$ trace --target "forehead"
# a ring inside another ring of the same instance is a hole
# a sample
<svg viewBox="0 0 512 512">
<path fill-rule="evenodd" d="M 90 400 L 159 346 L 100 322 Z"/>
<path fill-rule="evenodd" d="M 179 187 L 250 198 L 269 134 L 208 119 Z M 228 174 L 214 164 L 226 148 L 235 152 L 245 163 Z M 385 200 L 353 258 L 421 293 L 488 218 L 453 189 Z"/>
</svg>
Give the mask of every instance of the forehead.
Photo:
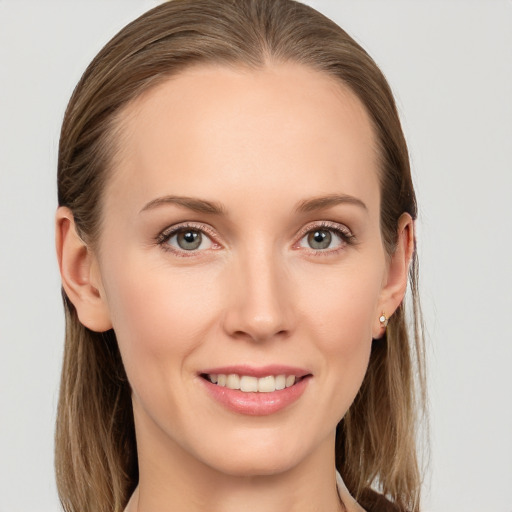
<svg viewBox="0 0 512 512">
<path fill-rule="evenodd" d="M 126 108 L 120 120 L 119 160 L 114 167 L 111 185 L 141 205 L 159 195 L 175 193 L 198 196 L 243 194 L 251 196 L 268 193 L 277 187 L 289 194 L 299 196 L 338 192 L 364 196 L 377 194 L 376 198 L 366 197 L 366 201 L 378 200 L 377 156 L 372 126 L 364 106 L 348 88 L 330 76 L 297 64 L 273 64 L 261 69 L 231 68 L 211 65 L 192 67 L 170 78 L 144 94 Z"/>
</svg>

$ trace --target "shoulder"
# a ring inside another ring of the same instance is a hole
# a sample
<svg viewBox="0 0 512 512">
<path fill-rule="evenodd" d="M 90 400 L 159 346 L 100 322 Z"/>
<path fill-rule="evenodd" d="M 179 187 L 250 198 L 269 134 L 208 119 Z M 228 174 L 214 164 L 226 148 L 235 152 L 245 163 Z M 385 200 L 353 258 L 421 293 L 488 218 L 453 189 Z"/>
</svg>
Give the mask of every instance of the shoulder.
<svg viewBox="0 0 512 512">
<path fill-rule="evenodd" d="M 371 489 L 365 489 L 361 494 L 358 501 L 363 508 L 364 508 L 366 512 L 407 512 L 395 504 L 391 502 L 382 495 Z"/>
</svg>

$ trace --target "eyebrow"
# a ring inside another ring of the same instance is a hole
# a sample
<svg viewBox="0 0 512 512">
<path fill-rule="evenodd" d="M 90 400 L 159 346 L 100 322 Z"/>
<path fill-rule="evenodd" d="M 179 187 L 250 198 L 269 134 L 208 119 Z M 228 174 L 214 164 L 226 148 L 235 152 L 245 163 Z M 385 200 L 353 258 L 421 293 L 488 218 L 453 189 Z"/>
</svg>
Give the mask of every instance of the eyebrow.
<svg viewBox="0 0 512 512">
<path fill-rule="evenodd" d="M 178 205 L 199 213 L 219 215 L 225 215 L 225 208 L 219 203 L 191 197 L 167 195 L 162 197 L 156 198 L 145 205 L 140 212 L 141 213 L 148 210 L 151 210 L 163 205 Z"/>
<path fill-rule="evenodd" d="M 145 205 L 140 212 L 151 210 L 163 205 L 178 205 L 199 213 L 218 215 L 226 215 L 225 207 L 220 203 L 197 198 L 182 196 L 167 195 L 162 197 L 156 198 Z M 317 210 L 326 209 L 341 204 L 352 204 L 367 210 L 367 207 L 364 202 L 357 198 L 346 194 L 331 194 L 333 195 L 322 196 L 310 199 L 304 200 L 298 203 L 296 210 L 299 213 L 309 213 Z"/>
<path fill-rule="evenodd" d="M 301 201 L 296 208 L 297 212 L 302 213 L 307 213 L 318 210 L 325 209 L 341 204 L 351 204 L 362 208 L 367 211 L 368 209 L 365 203 L 361 200 L 352 196 L 344 194 L 333 194 L 331 195 L 323 196 Z"/>
</svg>

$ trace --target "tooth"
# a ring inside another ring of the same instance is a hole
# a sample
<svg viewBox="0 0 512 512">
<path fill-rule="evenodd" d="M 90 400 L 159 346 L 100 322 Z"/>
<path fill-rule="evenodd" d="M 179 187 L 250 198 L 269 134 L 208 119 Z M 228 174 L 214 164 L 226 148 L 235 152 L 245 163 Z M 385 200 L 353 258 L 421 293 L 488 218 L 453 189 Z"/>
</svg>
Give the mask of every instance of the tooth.
<svg viewBox="0 0 512 512">
<path fill-rule="evenodd" d="M 295 376 L 293 375 L 291 375 L 286 377 L 286 387 L 288 387 L 292 386 L 295 382 Z"/>
<path fill-rule="evenodd" d="M 275 389 L 277 390 L 281 390 L 285 388 L 286 386 L 286 376 L 284 375 L 279 375 L 275 377 Z"/>
<path fill-rule="evenodd" d="M 248 376 L 242 376 L 240 379 L 240 387 L 241 391 L 248 392 L 257 392 L 258 390 L 258 380 L 256 377 Z"/>
<path fill-rule="evenodd" d="M 275 377 L 273 376 L 269 376 L 258 379 L 258 391 L 261 392 L 271 392 L 275 391 L 276 387 L 275 386 Z"/>
<path fill-rule="evenodd" d="M 240 389 L 240 379 L 239 375 L 235 374 L 231 374 L 227 376 L 226 383 L 226 387 L 232 389 L 236 390 Z"/>
<path fill-rule="evenodd" d="M 250 376 L 240 376 L 236 374 L 209 374 L 208 377 L 211 382 L 223 387 L 235 390 L 241 389 L 239 390 L 246 392 L 271 392 L 284 389 L 290 387 L 295 384 L 297 378 L 293 375 L 285 376 L 287 375 L 268 376 L 261 378 Z"/>
</svg>

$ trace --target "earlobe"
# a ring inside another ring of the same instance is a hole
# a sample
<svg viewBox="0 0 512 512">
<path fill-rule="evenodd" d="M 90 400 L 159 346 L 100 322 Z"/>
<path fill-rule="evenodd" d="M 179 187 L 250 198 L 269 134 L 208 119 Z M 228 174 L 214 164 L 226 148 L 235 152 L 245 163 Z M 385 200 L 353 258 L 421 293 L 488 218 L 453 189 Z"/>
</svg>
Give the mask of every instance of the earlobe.
<svg viewBox="0 0 512 512">
<path fill-rule="evenodd" d="M 69 299 L 73 304 L 77 312 L 80 322 L 86 327 L 97 332 L 103 332 L 112 328 L 109 311 L 102 288 L 101 280 L 95 257 L 77 233 L 73 215 L 67 207 L 59 207 L 56 216 L 56 246 L 58 261 L 63 287 Z"/>
<path fill-rule="evenodd" d="M 408 213 L 403 213 L 398 222 L 398 232 L 396 248 L 393 254 L 390 256 L 385 284 L 381 292 L 378 311 L 374 329 L 374 338 L 378 338 L 382 337 L 385 331 L 387 323 L 394 312 L 400 305 L 404 298 L 407 287 L 409 272 L 409 266 L 411 262 L 415 247 L 414 226 L 414 221 Z M 382 318 L 385 318 L 385 322 L 382 322 Z"/>
</svg>

